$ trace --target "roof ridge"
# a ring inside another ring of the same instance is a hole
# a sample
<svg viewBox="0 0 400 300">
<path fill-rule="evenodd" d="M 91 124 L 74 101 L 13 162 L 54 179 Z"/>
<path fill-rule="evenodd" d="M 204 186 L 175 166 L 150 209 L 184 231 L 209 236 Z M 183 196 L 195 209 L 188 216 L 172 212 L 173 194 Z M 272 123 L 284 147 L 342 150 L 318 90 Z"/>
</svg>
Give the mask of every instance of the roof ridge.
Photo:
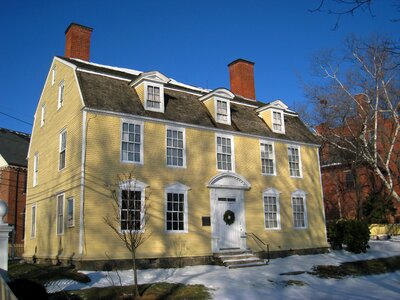
<svg viewBox="0 0 400 300">
<path fill-rule="evenodd" d="M 28 133 L 18 131 L 10 129 L 5 128 L 1 128 L 0 126 L 0 131 L 4 131 L 18 135 L 25 137 L 31 138 L 29 137 L 32 136 Z"/>
</svg>

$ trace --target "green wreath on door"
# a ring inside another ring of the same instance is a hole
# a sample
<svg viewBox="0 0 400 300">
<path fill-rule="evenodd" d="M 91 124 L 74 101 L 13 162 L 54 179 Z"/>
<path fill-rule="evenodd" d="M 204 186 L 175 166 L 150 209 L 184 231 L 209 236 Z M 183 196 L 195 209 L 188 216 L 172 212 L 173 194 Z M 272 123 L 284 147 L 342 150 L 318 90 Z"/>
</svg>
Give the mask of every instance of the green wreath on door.
<svg viewBox="0 0 400 300">
<path fill-rule="evenodd" d="M 224 214 L 223 219 L 226 224 L 230 226 L 230 225 L 234 223 L 235 219 L 235 213 L 233 211 L 229 210 L 227 210 Z"/>
</svg>

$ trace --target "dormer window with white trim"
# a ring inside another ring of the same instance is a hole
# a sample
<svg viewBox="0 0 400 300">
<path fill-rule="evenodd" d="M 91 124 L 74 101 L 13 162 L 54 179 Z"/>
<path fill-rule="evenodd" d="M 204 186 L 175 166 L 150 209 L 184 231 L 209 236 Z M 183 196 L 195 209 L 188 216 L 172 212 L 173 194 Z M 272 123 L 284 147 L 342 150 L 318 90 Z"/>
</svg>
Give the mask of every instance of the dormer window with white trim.
<svg viewBox="0 0 400 300">
<path fill-rule="evenodd" d="M 134 81 L 130 85 L 135 88 L 142 103 L 144 108 L 147 110 L 152 111 L 164 113 L 164 85 L 170 81 L 170 79 L 164 75 L 156 71 L 149 72 L 143 73 Z"/>
<path fill-rule="evenodd" d="M 236 96 L 228 90 L 223 88 L 218 89 L 214 90 L 203 96 L 198 99 L 203 102 L 216 122 L 223 124 L 231 125 L 231 116 L 230 101 Z"/>
<path fill-rule="evenodd" d="M 220 123 L 229 124 L 231 124 L 230 117 L 230 105 L 229 101 L 226 100 L 216 99 L 216 117 L 217 115 L 216 121 Z"/>
<path fill-rule="evenodd" d="M 272 123 L 272 130 L 275 132 L 279 133 L 283 133 L 285 132 L 284 125 L 284 118 L 283 113 L 282 111 L 272 110 L 272 116 L 273 114 Z"/>
<path fill-rule="evenodd" d="M 264 106 L 258 108 L 256 111 L 268 126 L 274 133 L 285 134 L 285 120 L 284 116 L 287 115 L 297 116 L 298 114 L 288 109 L 288 106 L 283 103 L 281 100 L 276 100 Z"/>
</svg>

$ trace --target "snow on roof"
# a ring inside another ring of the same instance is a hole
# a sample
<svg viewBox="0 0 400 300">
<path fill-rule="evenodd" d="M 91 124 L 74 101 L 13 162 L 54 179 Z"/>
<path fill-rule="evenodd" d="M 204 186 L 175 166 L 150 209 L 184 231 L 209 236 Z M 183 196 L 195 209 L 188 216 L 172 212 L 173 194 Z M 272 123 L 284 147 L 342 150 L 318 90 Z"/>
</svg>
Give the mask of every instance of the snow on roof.
<svg viewBox="0 0 400 300">
<path fill-rule="evenodd" d="M 84 60 L 73 58 L 71 58 L 71 59 L 79 62 L 97 67 L 105 68 L 116 71 L 122 72 L 133 75 L 138 76 L 144 72 L 132 69 L 117 67 L 101 64 L 90 62 Z M 203 93 L 207 93 L 211 91 L 211 90 L 182 83 L 171 78 L 168 79 L 170 79 L 169 83 L 178 86 L 188 89 L 195 90 Z"/>
<path fill-rule="evenodd" d="M 73 58 L 70 59 L 73 60 L 80 62 L 81 63 L 82 63 L 98 67 L 105 68 L 112 70 L 118 71 L 133 75 L 137 76 L 144 72 L 136 70 L 125 68 L 116 67 L 107 65 L 90 62 L 84 60 Z"/>
</svg>

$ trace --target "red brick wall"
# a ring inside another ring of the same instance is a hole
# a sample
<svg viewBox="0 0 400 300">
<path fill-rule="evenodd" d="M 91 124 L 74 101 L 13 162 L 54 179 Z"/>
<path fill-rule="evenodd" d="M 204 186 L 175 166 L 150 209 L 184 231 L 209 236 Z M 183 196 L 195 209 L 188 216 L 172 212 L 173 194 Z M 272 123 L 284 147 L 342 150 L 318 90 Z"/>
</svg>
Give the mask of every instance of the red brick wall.
<svg viewBox="0 0 400 300">
<path fill-rule="evenodd" d="M 25 215 L 24 213 L 26 201 L 26 191 L 25 187 L 26 181 L 26 169 L 7 168 L 0 170 L 0 199 L 5 200 L 8 205 L 8 212 L 4 219 L 5 222 L 9 224 L 16 224 L 16 243 L 22 243 L 23 239 L 24 229 L 24 221 Z M 17 185 L 18 187 L 18 194 L 16 195 Z M 18 185 L 17 182 L 17 176 L 18 178 Z"/>
<path fill-rule="evenodd" d="M 335 167 L 326 167 L 321 170 L 326 220 L 333 220 L 341 218 L 354 219 L 357 215 L 357 210 L 361 209 L 363 203 L 374 189 L 379 191 L 379 186 L 373 187 L 371 176 L 371 172 L 365 168 L 361 167 L 357 169 L 357 178 L 360 191 L 360 197 L 357 197 L 356 188 L 347 188 L 345 180 L 346 172 L 350 170 L 345 167 L 333 166 Z M 394 218 L 390 217 L 391 222 L 400 222 L 400 203 L 395 200 L 393 200 L 394 205 L 397 209 L 397 213 Z M 375 180 L 375 185 L 379 184 L 379 180 Z M 395 190 L 400 191 L 398 184 Z M 361 217 L 362 213 L 363 212 L 359 211 Z M 358 204 L 357 201 L 361 201 Z"/>
</svg>

